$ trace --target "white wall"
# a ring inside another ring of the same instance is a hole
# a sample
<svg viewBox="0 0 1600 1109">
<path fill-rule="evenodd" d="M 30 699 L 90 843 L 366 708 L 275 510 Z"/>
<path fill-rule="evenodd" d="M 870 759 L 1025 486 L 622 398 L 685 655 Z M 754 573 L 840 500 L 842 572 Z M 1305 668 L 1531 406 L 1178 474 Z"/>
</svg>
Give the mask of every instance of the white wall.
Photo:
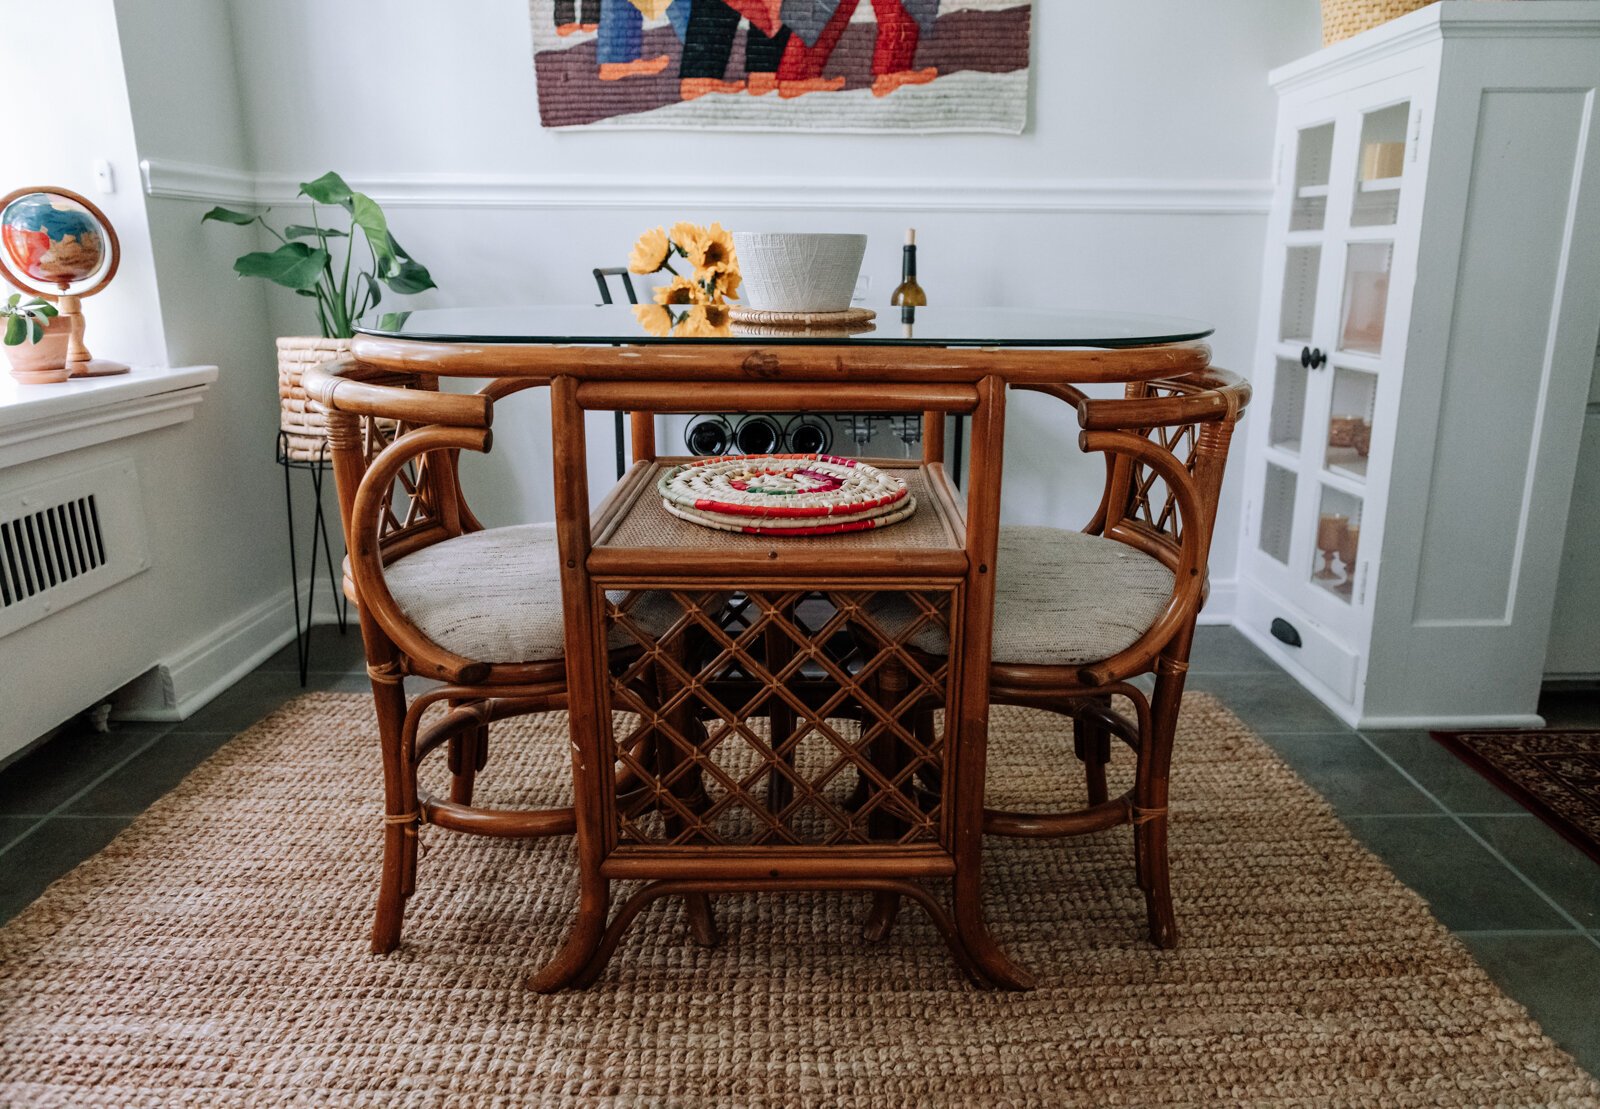
<svg viewBox="0 0 1600 1109">
<path fill-rule="evenodd" d="M 180 641 L 193 645 L 233 626 L 238 634 L 215 645 L 212 657 L 179 666 L 173 697 L 191 701 L 292 632 L 281 473 L 274 460 L 278 404 L 273 340 L 262 283 L 236 279 L 231 262 L 255 243 L 227 225 L 201 225 L 205 201 L 149 197 L 147 212 L 161 297 L 161 321 L 171 363 L 208 363 L 220 366 L 219 379 L 184 440 L 189 453 L 183 464 L 164 475 L 168 496 L 177 507 L 172 528 L 186 539 L 171 594 Z M 141 160 L 158 155 L 241 173 L 250 166 L 229 10 L 211 0 L 115 0 L 137 152 Z"/>
<path fill-rule="evenodd" d="M 1123 0 L 1040 0 L 1035 6 L 1035 68 L 1030 128 L 1024 135 L 832 135 L 546 131 L 538 127 L 526 5 L 470 0 L 445 8 L 425 0 L 384 0 L 380 3 L 230 0 L 245 119 L 253 163 L 272 197 L 331 167 L 386 202 L 401 240 L 433 271 L 441 287 L 418 304 L 592 301 L 591 266 L 620 262 L 641 228 L 680 217 L 748 227 L 866 231 L 872 238 L 866 268 L 873 299 L 883 300 L 897 281 L 898 243 L 908 223 L 920 229 L 922 281 L 936 302 L 1055 304 L 1181 314 L 1213 321 L 1218 363 L 1246 366 L 1253 336 L 1275 103 L 1264 83 L 1267 69 L 1317 48 L 1320 28 L 1316 0 Z M 1013 405 L 1006 480 L 1006 514 L 1076 524 L 1092 509 L 1099 465 L 1078 466 L 1078 477 L 1063 486 L 1057 466 L 1073 453 L 1074 422 L 1063 412 L 1029 402 Z M 518 399 L 498 423 L 496 454 L 469 473 L 475 505 L 494 522 L 549 517 L 548 424 L 537 398 Z M 285 333 L 309 326 L 294 297 L 273 297 L 274 326 Z M 1235 526 L 1226 518 L 1219 526 L 1214 576 L 1232 577 Z M 609 457 L 609 436 L 592 443 L 601 475 Z"/>
<path fill-rule="evenodd" d="M 13 48 L 0 68 L 0 99 L 13 119 L 38 119 L 37 138 L 0 143 L 0 191 L 22 183 L 63 185 L 92 197 L 116 226 L 124 249 L 121 271 L 107 290 L 85 302 L 90 348 L 100 356 L 141 364 L 218 364 L 221 373 L 190 423 L 6 470 L 0 482 L 19 489 L 53 474 L 117 458 L 134 459 L 152 546 L 151 570 L 5 639 L 6 678 L 52 704 L 84 708 L 140 673 L 161 666 L 128 706 L 137 715 L 168 715 L 191 710 L 283 642 L 292 629 L 279 471 L 272 461 L 277 395 L 264 291 L 233 279 L 230 262 L 247 244 L 198 224 L 202 204 L 144 197 L 138 162 L 153 147 L 168 155 L 242 170 L 247 159 L 227 8 L 204 0 L 81 0 L 70 13 L 71 73 L 64 75 L 59 52 Z M 0 27 L 37 25 L 38 4 L 0 0 Z M 98 158 L 111 163 L 117 188 L 110 196 L 96 191 L 92 167 Z"/>
</svg>

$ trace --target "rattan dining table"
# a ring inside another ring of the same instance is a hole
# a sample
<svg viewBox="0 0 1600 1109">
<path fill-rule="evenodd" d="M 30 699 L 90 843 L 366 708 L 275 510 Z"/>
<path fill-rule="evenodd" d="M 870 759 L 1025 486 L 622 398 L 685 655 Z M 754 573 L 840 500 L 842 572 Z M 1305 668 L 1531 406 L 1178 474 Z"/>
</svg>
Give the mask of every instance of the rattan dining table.
<svg viewBox="0 0 1600 1109">
<path fill-rule="evenodd" d="M 358 329 L 352 353 L 363 366 L 432 378 L 482 379 L 479 391 L 494 401 L 525 388 L 548 386 L 580 894 L 576 915 L 558 952 L 531 980 L 538 990 L 585 984 L 598 976 L 633 920 L 657 898 L 819 890 L 861 891 L 867 935 L 882 935 L 900 898 L 922 905 L 966 974 L 980 986 L 1028 989 L 1034 978 L 997 943 L 984 920 L 981 861 L 994 583 L 1008 391 L 1072 394 L 1072 387 L 1179 377 L 1209 366 L 1208 325 L 1185 319 L 1086 311 L 961 308 L 886 309 L 865 332 L 745 328 L 720 316 L 620 306 L 423 310 L 371 319 Z M 920 413 L 924 428 L 922 458 L 868 460 L 905 484 L 917 508 L 894 526 L 819 537 L 780 537 L 707 529 L 666 512 L 658 487 L 663 473 L 690 460 L 657 454 L 657 415 L 708 413 Z M 584 419 L 589 411 L 631 412 L 631 467 L 594 509 Z M 946 472 L 946 419 L 970 419 L 969 469 L 960 491 Z M 928 626 L 948 637 L 949 653 L 932 660 L 909 645 Z M 915 615 L 890 627 L 877 617 L 887 599 Z M 621 882 L 643 883 L 624 900 L 613 892 Z M 666 604 L 670 620 L 643 618 Z"/>
</svg>

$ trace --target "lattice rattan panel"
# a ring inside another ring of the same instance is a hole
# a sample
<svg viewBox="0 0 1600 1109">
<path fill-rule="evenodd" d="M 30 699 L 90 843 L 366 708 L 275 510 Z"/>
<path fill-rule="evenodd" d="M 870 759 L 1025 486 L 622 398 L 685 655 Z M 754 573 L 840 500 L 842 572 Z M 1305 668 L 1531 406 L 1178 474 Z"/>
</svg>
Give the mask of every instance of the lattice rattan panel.
<svg viewBox="0 0 1600 1109">
<path fill-rule="evenodd" d="M 869 616 L 873 590 L 837 590 L 772 592 L 670 593 L 680 615 L 666 634 L 654 639 L 635 617 L 646 595 L 639 591 L 605 605 L 615 644 L 622 636 L 641 647 L 640 657 L 611 679 L 615 756 L 623 777 L 616 807 L 619 843 L 633 847 L 934 844 L 944 842 L 942 710 L 948 700 L 950 675 L 946 658 L 921 658 L 905 645 L 927 623 L 950 630 L 954 589 L 896 590 L 918 610 L 920 619 L 891 638 Z"/>
</svg>

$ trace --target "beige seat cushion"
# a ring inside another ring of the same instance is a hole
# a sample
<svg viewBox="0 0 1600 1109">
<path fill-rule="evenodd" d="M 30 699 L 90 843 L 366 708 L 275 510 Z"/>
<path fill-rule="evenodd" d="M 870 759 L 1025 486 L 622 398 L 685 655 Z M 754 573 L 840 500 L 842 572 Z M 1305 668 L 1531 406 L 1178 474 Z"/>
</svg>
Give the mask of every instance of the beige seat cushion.
<svg viewBox="0 0 1600 1109">
<path fill-rule="evenodd" d="M 464 658 L 493 663 L 552 661 L 563 656 L 564 628 L 555 527 L 552 523 L 489 529 L 446 540 L 398 560 L 385 568 L 386 583 L 405 615 L 434 643 Z M 663 633 L 679 615 L 679 606 L 664 594 L 649 594 L 630 613 L 651 634 Z M 634 640 L 621 628 L 612 630 L 611 647 L 622 647 Z"/>
<path fill-rule="evenodd" d="M 1035 526 L 1004 526 L 1000 531 L 996 569 L 996 595 L 992 657 L 998 664 L 1077 665 L 1106 659 L 1134 643 L 1159 617 L 1171 599 L 1175 576 L 1159 561 L 1120 542 L 1069 530 Z M 914 611 L 909 603 L 889 594 L 872 612 L 885 632 L 898 637 L 911 622 Z M 943 629 L 925 626 L 911 636 L 911 645 L 932 654 L 944 654 L 949 648 Z"/>
</svg>

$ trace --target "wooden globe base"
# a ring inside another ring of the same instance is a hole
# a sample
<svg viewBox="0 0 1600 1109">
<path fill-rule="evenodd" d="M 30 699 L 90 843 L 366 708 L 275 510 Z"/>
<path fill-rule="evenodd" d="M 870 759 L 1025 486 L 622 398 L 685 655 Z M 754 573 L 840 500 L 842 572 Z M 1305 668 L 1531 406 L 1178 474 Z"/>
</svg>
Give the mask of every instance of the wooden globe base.
<svg viewBox="0 0 1600 1109">
<path fill-rule="evenodd" d="M 66 368 L 72 378 L 111 376 L 129 372 L 129 365 L 109 360 L 93 358 L 83 341 L 86 324 L 81 308 L 80 295 L 63 293 L 57 300 L 61 320 L 66 322 L 70 329 Z"/>
</svg>

